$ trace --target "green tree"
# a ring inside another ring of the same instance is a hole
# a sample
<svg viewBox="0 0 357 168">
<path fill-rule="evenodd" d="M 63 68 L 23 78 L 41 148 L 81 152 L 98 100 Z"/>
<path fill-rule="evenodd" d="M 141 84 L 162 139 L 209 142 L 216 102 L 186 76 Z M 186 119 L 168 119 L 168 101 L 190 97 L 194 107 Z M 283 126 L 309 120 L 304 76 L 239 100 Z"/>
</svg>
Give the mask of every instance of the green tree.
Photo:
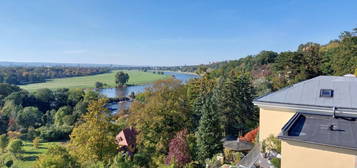
<svg viewBox="0 0 357 168">
<path fill-rule="evenodd" d="M 5 134 L 7 132 L 9 119 L 8 116 L 0 114 L 0 134 Z"/>
<path fill-rule="evenodd" d="M 340 43 L 336 49 L 333 56 L 332 57 L 332 63 L 333 61 L 332 67 L 335 73 L 335 75 L 342 75 L 349 74 L 354 72 L 355 68 L 357 68 L 357 38 L 356 33 L 352 32 L 345 32 L 340 35 Z"/>
<path fill-rule="evenodd" d="M 68 121 L 64 120 L 68 117 L 66 116 L 71 116 L 72 114 L 72 108 L 69 106 L 64 106 L 60 108 L 59 108 L 55 114 L 54 117 L 54 124 L 57 126 L 68 125 L 72 125 L 74 121 Z"/>
<path fill-rule="evenodd" d="M 213 97 L 213 101 L 217 104 L 217 112 L 219 112 L 222 117 L 222 122 L 224 129 L 225 135 L 232 135 L 237 136 L 237 134 L 241 135 L 245 132 L 253 128 L 257 125 L 258 121 L 258 112 L 254 107 L 253 100 L 255 95 L 255 91 L 251 83 L 250 77 L 247 75 L 238 75 L 233 72 L 225 78 L 221 78 L 220 82 L 214 91 Z"/>
<path fill-rule="evenodd" d="M 197 131 L 197 130 L 201 116 L 201 111 L 203 104 L 205 96 L 212 93 L 216 84 L 216 82 L 214 78 L 213 79 L 208 75 L 210 74 L 207 74 L 203 76 L 203 77 L 189 81 L 187 85 L 187 94 L 190 107 L 192 111 L 191 117 L 192 123 L 190 130 L 193 132 Z"/>
<path fill-rule="evenodd" d="M 29 106 L 31 107 L 25 107 L 17 116 L 16 121 L 17 125 L 21 127 L 26 129 L 30 127 L 34 127 L 35 128 L 41 125 L 41 121 L 42 113 L 37 107 L 33 107 Z"/>
<path fill-rule="evenodd" d="M 115 81 L 118 86 L 122 86 L 126 84 L 128 82 L 129 78 L 129 77 L 128 73 L 127 73 L 120 71 L 121 72 L 117 72 L 115 76 Z"/>
<path fill-rule="evenodd" d="M 22 153 L 22 149 L 23 143 L 22 141 L 18 139 L 15 139 L 11 141 L 10 142 L 7 147 L 7 150 L 11 153 L 16 155 L 20 153 L 21 151 Z"/>
<path fill-rule="evenodd" d="M 100 89 L 104 87 L 104 84 L 101 82 L 97 82 L 99 81 L 95 82 L 95 88 Z"/>
<path fill-rule="evenodd" d="M 67 105 L 68 95 L 68 93 L 69 89 L 65 88 L 60 88 L 62 89 L 57 89 L 53 91 L 54 99 L 54 101 L 52 103 L 53 108 L 56 109 L 57 109 L 63 106 Z"/>
<path fill-rule="evenodd" d="M 41 89 L 40 89 L 35 92 L 34 91 L 34 96 L 37 100 L 38 101 L 36 106 L 40 109 L 40 111 L 46 112 L 46 111 L 51 109 L 52 102 L 54 102 L 54 96 L 52 90 L 45 88 Z"/>
<path fill-rule="evenodd" d="M 274 89 L 280 89 L 281 87 L 285 87 L 286 85 L 290 85 L 305 79 L 309 76 L 306 76 L 305 71 L 305 61 L 304 56 L 302 53 L 298 52 L 293 52 L 287 51 L 289 52 L 284 52 L 280 53 L 276 60 L 277 61 L 273 64 L 273 68 L 275 75 L 275 79 L 273 79 L 273 83 Z"/>
<path fill-rule="evenodd" d="M 14 92 L 20 91 L 21 90 L 18 86 L 5 83 L 0 83 L 0 96 L 5 97 L 9 95 Z"/>
<path fill-rule="evenodd" d="M 4 153 L 7 146 L 8 146 L 9 140 L 8 136 L 6 134 L 2 134 L 1 136 L 0 134 L 0 144 L 1 152 Z"/>
<path fill-rule="evenodd" d="M 88 102 L 99 99 L 100 97 L 99 93 L 95 91 L 91 90 L 86 90 L 88 91 L 85 91 L 83 98 L 84 101 L 87 102 Z"/>
<path fill-rule="evenodd" d="M 222 152 L 222 144 L 221 142 L 223 129 L 220 127 L 221 123 L 219 113 L 217 113 L 217 107 L 212 99 L 212 95 L 206 95 L 204 101 L 201 111 L 202 116 L 200 120 L 198 130 L 196 133 L 197 139 L 198 157 L 201 163 L 204 163 L 205 159 L 210 158 L 216 154 Z"/>
<path fill-rule="evenodd" d="M 99 99 L 98 101 L 94 101 L 90 104 L 88 108 L 88 112 L 82 116 L 82 123 L 76 126 L 73 130 L 70 136 L 70 140 L 69 144 L 70 154 L 76 157 L 80 163 L 85 164 L 90 162 L 94 162 L 101 161 L 108 162 L 116 154 L 115 133 L 114 127 L 110 119 L 109 112 L 104 106 L 106 105 L 107 101 L 106 99 Z"/>
<path fill-rule="evenodd" d="M 27 101 L 30 101 L 28 97 L 29 95 L 30 94 L 26 91 L 22 90 L 23 91 L 14 92 L 7 96 L 4 100 L 5 102 L 8 101 L 13 101 L 15 104 L 20 105 L 28 105 Z"/>
<path fill-rule="evenodd" d="M 186 88 L 182 86 L 178 80 L 171 78 L 169 79 L 155 82 L 153 86 L 143 93 L 144 97 L 142 102 L 137 101 L 133 103 L 130 110 L 131 114 L 129 120 L 128 125 L 135 127 L 138 131 L 137 140 L 139 150 L 151 154 L 152 156 L 165 158 L 163 157 L 168 151 L 169 140 L 175 136 L 175 132 L 189 127 L 191 122 L 189 118 L 190 117 L 190 113 L 186 96 Z"/>
<path fill-rule="evenodd" d="M 336 52 L 338 47 L 340 44 L 341 43 L 337 40 L 335 40 L 328 43 L 329 44 L 320 47 L 321 61 L 321 63 L 320 68 L 323 75 L 330 75 L 334 73 L 334 69 L 332 68 L 333 62 L 332 63 L 332 58 Z"/>
<path fill-rule="evenodd" d="M 7 133 L 5 132 L 9 130 L 13 131 L 17 129 L 16 116 L 17 118 L 18 112 L 19 114 L 22 110 L 23 109 L 21 105 L 17 105 L 13 102 L 15 101 L 9 100 L 11 101 L 6 101 L 0 112 L 1 118 L 0 124 L 2 133 Z"/>
<path fill-rule="evenodd" d="M 270 51 L 261 51 L 260 53 L 256 55 L 255 60 L 256 58 L 256 64 L 259 65 L 263 65 L 275 62 L 275 60 L 278 55 L 276 52 Z"/>
<path fill-rule="evenodd" d="M 304 70 L 303 72 L 305 73 L 307 79 L 308 79 L 321 75 L 322 73 L 320 68 L 322 63 L 322 57 L 320 53 L 320 45 L 316 43 L 308 42 L 310 43 L 302 44 L 298 47 L 298 52 L 302 53 L 304 57 L 304 64 L 302 65 Z"/>
<path fill-rule="evenodd" d="M 16 105 L 14 101 L 10 100 L 8 102 L 7 100 L 1 110 L 1 114 L 4 115 L 11 117 L 16 117 L 17 113 L 21 111 L 22 110 L 22 106 L 18 105 Z"/>
<path fill-rule="evenodd" d="M 73 110 L 73 113 L 77 118 L 80 117 L 87 112 L 87 109 L 89 102 L 84 102 L 83 100 L 79 102 L 75 105 L 75 106 Z"/>
<path fill-rule="evenodd" d="M 70 89 L 68 92 L 68 102 L 70 105 L 74 105 L 79 102 L 79 101 L 83 99 L 84 92 L 83 89 L 79 88 L 72 88 L 74 89 Z"/>
</svg>

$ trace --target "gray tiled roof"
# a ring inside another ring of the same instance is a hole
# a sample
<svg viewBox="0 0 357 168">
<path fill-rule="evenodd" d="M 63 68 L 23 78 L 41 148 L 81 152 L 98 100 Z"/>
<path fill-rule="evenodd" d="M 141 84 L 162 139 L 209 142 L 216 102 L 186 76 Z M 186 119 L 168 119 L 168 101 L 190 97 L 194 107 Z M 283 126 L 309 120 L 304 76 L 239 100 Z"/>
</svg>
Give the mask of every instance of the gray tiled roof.
<svg viewBox="0 0 357 168">
<path fill-rule="evenodd" d="M 293 85 L 267 95 L 256 99 L 255 102 L 278 103 L 286 104 L 307 105 L 312 106 L 335 107 L 348 108 L 353 109 L 357 109 L 357 77 L 328 76 L 320 76 Z M 332 98 L 320 97 L 320 89 L 334 89 L 334 94 Z"/>
<path fill-rule="evenodd" d="M 308 143 L 330 146 L 349 149 L 357 150 L 357 134 L 356 136 L 357 128 L 357 120 L 354 118 L 346 118 L 338 117 L 340 118 L 335 118 L 331 116 L 301 113 L 296 113 L 288 123 L 283 127 L 282 132 L 279 136 L 280 139 L 298 141 Z M 333 129 L 331 129 L 331 125 L 333 125 Z"/>
</svg>

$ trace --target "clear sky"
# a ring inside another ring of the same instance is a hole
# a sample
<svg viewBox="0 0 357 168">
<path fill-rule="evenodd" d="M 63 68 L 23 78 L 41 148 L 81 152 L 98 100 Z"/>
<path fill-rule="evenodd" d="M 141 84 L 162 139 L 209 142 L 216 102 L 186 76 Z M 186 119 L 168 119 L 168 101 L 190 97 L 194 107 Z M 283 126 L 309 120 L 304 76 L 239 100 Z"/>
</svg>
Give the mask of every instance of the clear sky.
<svg viewBox="0 0 357 168">
<path fill-rule="evenodd" d="M 101 63 L 129 65 L 181 65 L 202 64 L 217 61 L 237 59 L 251 54 L 255 54 L 262 50 L 271 50 L 276 51 L 295 50 L 299 44 L 311 41 L 321 43 L 326 43 L 332 39 L 336 39 L 341 31 L 350 31 L 357 26 L 357 0 L 213 0 L 89 0 L 9 0 L 0 2 L 0 61 L 41 62 L 80 63 Z"/>
</svg>

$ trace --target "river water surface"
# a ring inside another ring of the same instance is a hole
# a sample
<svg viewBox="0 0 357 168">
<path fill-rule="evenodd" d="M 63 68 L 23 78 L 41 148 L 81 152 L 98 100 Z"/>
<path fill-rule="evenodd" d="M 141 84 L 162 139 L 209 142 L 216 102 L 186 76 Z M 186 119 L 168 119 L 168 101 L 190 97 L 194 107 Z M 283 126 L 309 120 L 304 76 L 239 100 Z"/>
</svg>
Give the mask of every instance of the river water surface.
<svg viewBox="0 0 357 168">
<path fill-rule="evenodd" d="M 121 97 L 128 96 L 133 92 L 136 94 L 146 91 L 144 89 L 152 86 L 152 84 L 144 84 L 146 85 L 141 85 L 129 86 L 125 88 L 107 88 L 100 90 L 100 93 L 104 95 L 109 98 Z M 199 77 L 198 75 L 190 74 L 186 73 L 172 72 L 164 72 L 165 75 L 169 75 L 174 77 L 184 83 L 185 83 L 191 79 Z M 108 108 L 114 113 L 118 112 L 122 107 L 127 108 L 129 108 L 130 104 L 130 102 L 121 102 L 119 103 L 113 103 L 108 105 Z"/>
</svg>

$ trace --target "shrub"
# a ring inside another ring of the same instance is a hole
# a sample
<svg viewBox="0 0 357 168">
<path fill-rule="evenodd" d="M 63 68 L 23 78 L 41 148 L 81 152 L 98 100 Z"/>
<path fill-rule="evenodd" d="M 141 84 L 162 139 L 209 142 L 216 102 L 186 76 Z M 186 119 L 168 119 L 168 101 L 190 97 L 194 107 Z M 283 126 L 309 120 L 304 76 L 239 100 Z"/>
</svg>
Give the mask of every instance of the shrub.
<svg viewBox="0 0 357 168">
<path fill-rule="evenodd" d="M 21 134 L 20 132 L 14 131 L 8 131 L 7 135 L 11 138 L 9 139 L 16 139 L 20 138 Z"/>
<path fill-rule="evenodd" d="M 39 137 L 44 140 L 46 141 L 50 141 L 65 140 L 69 139 L 69 134 L 71 133 L 72 129 L 72 127 L 70 126 L 58 126 L 60 127 L 55 126 L 52 126 L 48 127 L 41 127 L 36 130 L 39 132 Z"/>
<path fill-rule="evenodd" d="M 211 159 L 206 159 L 206 168 L 214 168 L 221 167 L 223 165 L 223 161 L 222 157 L 223 158 L 222 154 L 218 154 L 214 155 Z"/>
<path fill-rule="evenodd" d="M 30 127 L 27 131 L 26 133 L 21 134 L 21 136 L 19 138 L 23 140 L 31 141 L 32 140 L 36 137 L 40 135 L 39 134 L 37 130 L 32 127 Z"/>
<path fill-rule="evenodd" d="M 145 167 L 145 165 L 147 165 L 150 161 L 150 156 L 149 158 L 148 154 L 142 153 L 136 153 L 133 157 L 133 162 L 140 167 Z"/>
<path fill-rule="evenodd" d="M 262 145 L 264 153 L 265 152 L 270 151 L 274 151 L 278 153 L 281 153 L 281 141 L 277 138 L 272 135 L 271 135 L 266 139 L 264 140 Z"/>
<path fill-rule="evenodd" d="M 271 161 L 272 165 L 276 168 L 280 168 L 281 164 L 281 159 L 279 158 L 275 158 L 271 159 Z"/>
<path fill-rule="evenodd" d="M 231 150 L 225 149 L 224 150 L 224 156 L 225 156 L 224 158 L 226 163 L 235 164 L 239 163 L 239 162 L 243 156 L 241 152 L 236 152 Z"/>
<path fill-rule="evenodd" d="M 33 142 L 33 146 L 37 149 L 39 148 L 41 139 L 39 137 L 35 137 L 37 138 L 34 138 L 32 142 Z"/>
<path fill-rule="evenodd" d="M 0 156 L 0 167 L 13 167 L 15 162 L 17 162 L 18 159 L 12 154 L 10 153 L 6 153 L 1 155 Z"/>
<path fill-rule="evenodd" d="M 0 144 L 1 152 L 4 152 L 7 146 L 8 146 L 9 140 L 8 136 L 5 135 L 7 134 L 2 134 L 4 135 L 0 135 Z"/>
<path fill-rule="evenodd" d="M 131 161 L 130 160 L 128 157 L 126 157 L 123 155 L 119 153 L 118 155 L 114 157 L 113 162 L 110 166 L 110 168 L 119 168 L 117 167 L 124 168 L 130 168 L 135 167 L 134 163 Z"/>
<path fill-rule="evenodd" d="M 80 167 L 77 161 L 70 155 L 65 147 L 57 145 L 54 145 L 49 147 L 47 152 L 43 155 L 41 155 L 39 159 L 36 162 L 34 167 L 37 168 L 49 168 L 47 167 L 56 168 L 60 168 L 64 167 L 71 168 L 75 168 Z"/>
</svg>

